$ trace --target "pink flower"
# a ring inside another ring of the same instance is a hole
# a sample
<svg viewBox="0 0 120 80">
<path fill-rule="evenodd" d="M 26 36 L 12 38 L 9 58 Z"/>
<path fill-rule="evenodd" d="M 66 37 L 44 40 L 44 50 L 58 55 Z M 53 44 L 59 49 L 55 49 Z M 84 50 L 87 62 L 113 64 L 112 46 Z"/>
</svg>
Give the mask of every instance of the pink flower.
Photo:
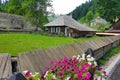
<svg viewBox="0 0 120 80">
<path fill-rule="evenodd" d="M 81 67 L 81 71 L 82 69 L 83 71 L 87 69 L 86 68 L 85 65 L 82 65 Z"/>
<path fill-rule="evenodd" d="M 29 78 L 29 80 L 35 80 L 33 78 Z"/>
<path fill-rule="evenodd" d="M 94 72 L 96 69 L 97 68 L 93 68 Z"/>
<path fill-rule="evenodd" d="M 84 73 L 87 75 L 85 77 L 84 75 L 84 80 L 90 80 L 90 79 L 92 75 L 88 72 Z"/>
<path fill-rule="evenodd" d="M 86 67 L 90 67 L 91 66 L 88 62 L 86 63 L 85 64 Z"/>
<path fill-rule="evenodd" d="M 80 70 L 77 74 L 77 76 L 80 80 L 82 77 L 82 72 Z"/>
<path fill-rule="evenodd" d="M 31 74 L 28 70 L 25 74 L 25 77 L 29 77 Z"/>
<path fill-rule="evenodd" d="M 60 71 L 59 76 L 63 76 L 62 71 L 61 73 Z"/>
<path fill-rule="evenodd" d="M 104 76 L 107 76 L 106 71 L 103 71 Z"/>
<path fill-rule="evenodd" d="M 51 60 L 50 64 L 54 65 L 58 64 L 56 62 L 52 61 Z"/>
<path fill-rule="evenodd" d="M 88 72 L 85 74 L 87 74 L 87 78 L 90 79 L 92 75 Z"/>
<path fill-rule="evenodd" d="M 102 67 L 99 67 L 98 70 L 101 71 L 102 69 Z"/>
</svg>

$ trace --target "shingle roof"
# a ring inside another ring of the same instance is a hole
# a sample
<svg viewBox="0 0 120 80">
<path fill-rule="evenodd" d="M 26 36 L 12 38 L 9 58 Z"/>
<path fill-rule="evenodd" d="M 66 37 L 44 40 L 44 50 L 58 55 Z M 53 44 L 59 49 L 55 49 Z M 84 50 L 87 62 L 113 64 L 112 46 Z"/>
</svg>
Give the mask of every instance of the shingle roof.
<svg viewBox="0 0 120 80">
<path fill-rule="evenodd" d="M 49 23 L 45 25 L 46 27 L 55 26 L 65 26 L 76 29 L 80 31 L 97 31 L 95 30 L 94 30 L 91 28 L 79 23 L 75 20 L 69 16 L 63 15 L 65 16 L 61 16 Z"/>
<path fill-rule="evenodd" d="M 120 20 L 117 21 L 117 22 L 112 25 L 111 26 L 108 30 L 104 31 L 107 32 L 120 32 Z"/>
</svg>

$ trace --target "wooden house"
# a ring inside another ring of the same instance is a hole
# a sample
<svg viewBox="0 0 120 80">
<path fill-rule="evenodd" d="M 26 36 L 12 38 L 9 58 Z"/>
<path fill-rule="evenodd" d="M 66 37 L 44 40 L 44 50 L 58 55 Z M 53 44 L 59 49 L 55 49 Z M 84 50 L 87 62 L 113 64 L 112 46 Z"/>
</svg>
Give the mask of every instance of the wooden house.
<svg viewBox="0 0 120 80">
<path fill-rule="evenodd" d="M 49 23 L 45 25 L 48 29 L 48 32 L 53 34 L 57 34 L 62 33 L 66 35 L 66 36 L 73 37 L 81 37 L 88 36 L 92 36 L 96 34 L 96 30 L 91 29 L 91 28 L 81 24 L 74 20 L 72 17 L 64 15 L 65 16 L 61 16 Z"/>
<path fill-rule="evenodd" d="M 114 24 L 113 24 L 109 30 L 106 30 L 106 32 L 116 33 L 120 33 L 120 21 L 118 21 Z"/>
</svg>

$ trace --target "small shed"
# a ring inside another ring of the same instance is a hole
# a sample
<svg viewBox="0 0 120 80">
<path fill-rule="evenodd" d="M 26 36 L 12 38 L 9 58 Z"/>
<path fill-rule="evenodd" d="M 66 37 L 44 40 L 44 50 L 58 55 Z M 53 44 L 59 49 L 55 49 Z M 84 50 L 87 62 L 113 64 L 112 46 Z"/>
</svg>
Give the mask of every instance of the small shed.
<svg viewBox="0 0 120 80">
<path fill-rule="evenodd" d="M 106 30 L 106 32 L 115 33 L 120 33 L 120 20 L 118 21 L 112 25 L 110 29 Z"/>
<path fill-rule="evenodd" d="M 73 37 L 81 37 L 88 36 L 92 36 L 96 34 L 96 30 L 94 30 L 91 28 L 79 23 L 71 17 L 69 16 L 64 15 L 62 16 L 61 16 L 49 23 L 45 25 L 48 29 L 48 32 L 54 34 L 58 34 L 62 33 L 66 35 L 64 36 Z"/>
</svg>

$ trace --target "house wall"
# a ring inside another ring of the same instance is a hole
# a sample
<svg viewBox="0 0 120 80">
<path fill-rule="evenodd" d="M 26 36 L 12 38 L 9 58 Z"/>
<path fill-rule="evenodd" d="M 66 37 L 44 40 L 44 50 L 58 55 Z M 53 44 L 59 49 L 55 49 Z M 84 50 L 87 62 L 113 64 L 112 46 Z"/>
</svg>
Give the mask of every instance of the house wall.
<svg viewBox="0 0 120 80">
<path fill-rule="evenodd" d="M 80 31 L 73 29 L 72 28 L 71 37 L 87 37 L 92 36 L 96 34 L 96 32 L 84 31 Z"/>
<path fill-rule="evenodd" d="M 68 28 L 67 31 L 68 31 L 66 35 L 69 37 L 80 37 L 91 36 L 95 35 L 96 32 L 83 31 L 79 31 L 75 29 L 71 28 Z M 57 26 L 53 27 L 48 27 L 48 32 L 53 34 L 57 34 L 56 35 L 60 33 L 63 33 L 65 34 L 65 27 L 67 26 L 60 27 L 60 32 L 59 33 L 57 32 L 56 31 L 56 27 L 59 27 Z M 51 28 L 55 28 L 55 32 L 51 32 Z"/>
<path fill-rule="evenodd" d="M 119 21 L 113 25 L 113 30 L 120 30 L 120 21 Z"/>
<path fill-rule="evenodd" d="M 63 33 L 65 34 L 65 26 L 60 27 L 62 26 L 50 26 L 52 27 L 48 27 L 48 32 L 52 34 L 56 34 Z M 60 28 L 60 32 L 56 32 L 56 28 L 59 27 Z M 55 28 L 55 32 L 51 32 L 51 28 Z"/>
</svg>

